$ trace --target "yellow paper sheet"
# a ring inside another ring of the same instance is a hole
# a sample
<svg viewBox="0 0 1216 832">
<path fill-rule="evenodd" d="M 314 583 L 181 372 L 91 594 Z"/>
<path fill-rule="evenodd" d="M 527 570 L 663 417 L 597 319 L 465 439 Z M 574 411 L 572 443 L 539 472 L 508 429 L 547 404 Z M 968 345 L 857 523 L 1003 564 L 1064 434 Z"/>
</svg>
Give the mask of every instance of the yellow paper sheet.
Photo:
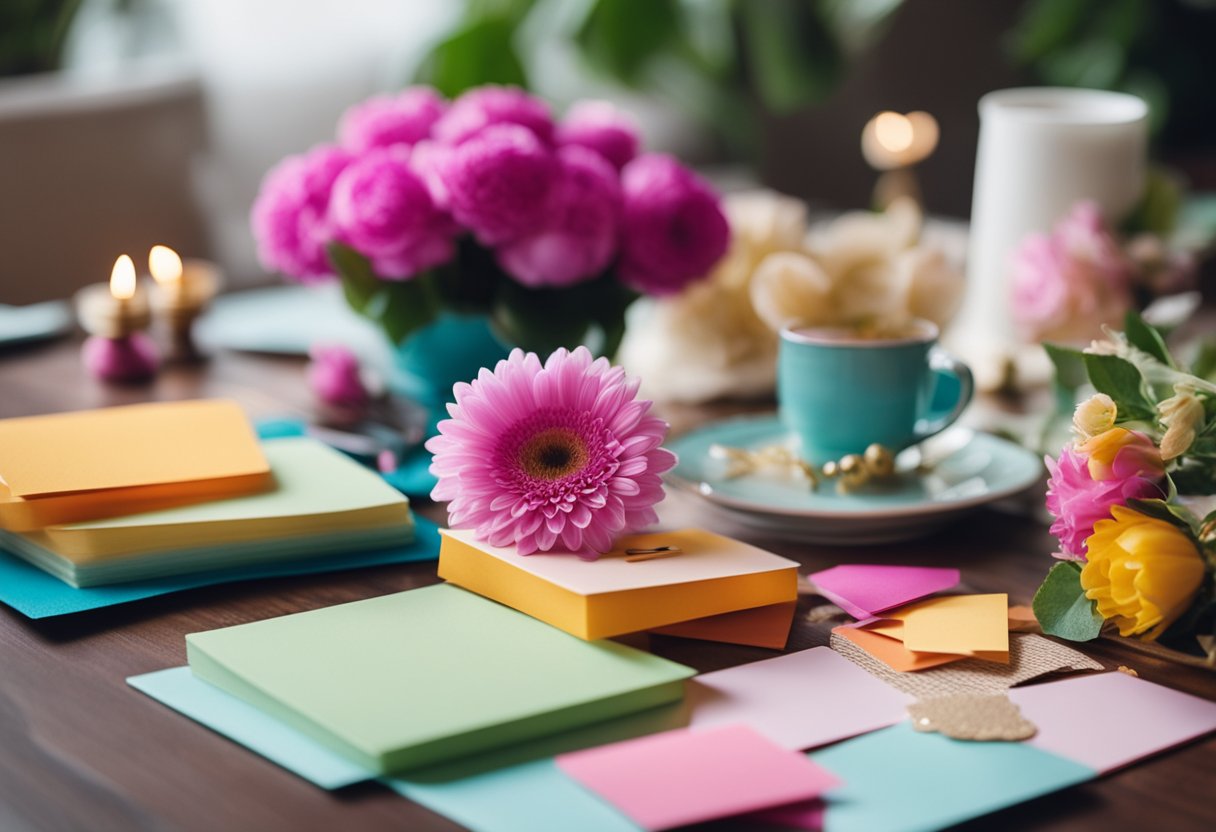
<svg viewBox="0 0 1216 832">
<path fill-rule="evenodd" d="M 888 618 L 903 622 L 903 640 L 905 647 L 915 652 L 928 652 L 958 654 L 975 654 L 981 652 L 1009 652 L 1008 597 L 1001 594 L 943 596 L 929 599 L 883 614 Z"/>
<path fill-rule="evenodd" d="M 56 523 L 66 523 L 149 510 L 258 491 L 270 485 L 269 467 L 247 418 L 236 403 L 220 400 L 152 403 L 0 421 L 0 527 L 20 532 Z"/>
</svg>

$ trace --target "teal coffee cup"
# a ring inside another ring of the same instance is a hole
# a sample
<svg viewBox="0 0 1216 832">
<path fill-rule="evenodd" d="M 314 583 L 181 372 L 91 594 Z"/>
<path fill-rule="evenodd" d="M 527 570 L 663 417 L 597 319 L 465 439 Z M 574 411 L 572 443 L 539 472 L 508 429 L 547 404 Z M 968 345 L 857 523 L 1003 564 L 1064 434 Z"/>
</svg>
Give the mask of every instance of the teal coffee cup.
<svg viewBox="0 0 1216 832">
<path fill-rule="evenodd" d="M 929 321 L 916 320 L 889 336 L 873 338 L 854 329 L 822 327 L 789 327 L 782 331 L 778 362 L 777 387 L 780 416 L 784 426 L 799 440 L 803 458 L 816 465 L 860 452 L 875 442 L 897 452 L 942 431 L 957 419 L 972 398 L 973 384 L 969 368 L 937 346 L 938 327 Z"/>
</svg>

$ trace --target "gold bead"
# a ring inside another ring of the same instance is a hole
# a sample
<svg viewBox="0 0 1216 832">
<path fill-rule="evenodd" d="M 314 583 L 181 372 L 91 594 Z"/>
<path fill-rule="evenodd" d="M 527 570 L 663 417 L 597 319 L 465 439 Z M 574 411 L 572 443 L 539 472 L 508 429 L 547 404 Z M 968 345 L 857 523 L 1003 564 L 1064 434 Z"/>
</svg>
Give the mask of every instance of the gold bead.
<svg viewBox="0 0 1216 832">
<path fill-rule="evenodd" d="M 829 461 L 824 463 L 821 470 L 824 477 L 829 478 L 835 478 L 840 472 L 840 465 L 835 461 Z"/>
<path fill-rule="evenodd" d="M 848 454 L 839 461 L 839 470 L 842 475 L 848 475 L 864 469 L 864 460 L 862 456 L 857 454 Z"/>
<path fill-rule="evenodd" d="M 874 476 L 885 477 L 894 474 L 894 456 L 891 451 L 879 444 L 875 443 L 868 446 L 865 451 L 864 458 L 867 468 Z"/>
</svg>

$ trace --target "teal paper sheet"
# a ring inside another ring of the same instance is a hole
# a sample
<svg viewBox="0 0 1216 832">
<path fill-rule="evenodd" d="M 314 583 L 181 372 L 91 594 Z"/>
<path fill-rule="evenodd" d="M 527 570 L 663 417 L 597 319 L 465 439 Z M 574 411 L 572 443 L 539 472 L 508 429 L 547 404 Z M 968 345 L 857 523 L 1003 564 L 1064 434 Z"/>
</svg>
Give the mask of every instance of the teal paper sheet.
<svg viewBox="0 0 1216 832">
<path fill-rule="evenodd" d="M 29 618 L 38 619 L 76 613 L 130 602 L 205 586 L 264 578 L 332 572 L 365 567 L 431 560 L 438 558 L 440 540 L 437 525 L 415 514 L 415 540 L 408 545 L 351 554 L 205 572 L 124 584 L 78 589 L 6 552 L 0 550 L 0 601 Z"/>
<path fill-rule="evenodd" d="M 1023 743 L 1005 742 L 970 742 L 951 739 L 937 733 L 917 733 L 907 721 L 812 753 L 810 758 L 840 777 L 844 785 L 826 794 L 825 832 L 914 832 L 944 828 L 1097 777 L 1095 770 Z"/>
<path fill-rule="evenodd" d="M 266 716 L 256 708 L 229 694 L 194 677 L 189 667 L 178 667 L 129 678 L 129 685 L 226 737 L 238 741 L 265 758 L 325 789 L 334 789 L 371 779 L 374 775 L 299 732 Z"/>
<path fill-rule="evenodd" d="M 845 783 L 827 795 L 826 832 L 910 832 L 947 827 L 1096 777 L 1095 770 L 1022 743 L 966 742 L 916 732 L 905 722 L 811 753 L 811 758 L 840 777 Z M 640 828 L 562 774 L 555 766 L 551 755 L 579 747 L 590 747 L 637 734 L 673 727 L 670 714 L 654 715 L 650 726 L 634 723 L 624 730 L 625 720 L 537 742 L 505 752 L 479 756 L 474 763 L 455 763 L 381 781 L 398 793 L 479 832 L 636 832 Z M 370 771 L 351 771 L 343 758 L 231 696 L 195 678 L 186 667 L 130 678 L 129 683 L 153 698 L 322 787 L 334 788 L 374 777 Z"/>
</svg>

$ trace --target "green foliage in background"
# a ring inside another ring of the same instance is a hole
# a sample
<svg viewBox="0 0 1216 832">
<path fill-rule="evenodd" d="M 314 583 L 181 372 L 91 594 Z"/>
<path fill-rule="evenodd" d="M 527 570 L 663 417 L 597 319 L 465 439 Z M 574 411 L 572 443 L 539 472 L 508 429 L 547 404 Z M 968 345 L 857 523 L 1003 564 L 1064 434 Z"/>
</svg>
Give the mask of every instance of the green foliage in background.
<svg viewBox="0 0 1216 832">
<path fill-rule="evenodd" d="M 80 5 L 80 0 L 3 0 L 0 4 L 0 77 L 52 71 L 60 68 L 65 40 Z"/>
<path fill-rule="evenodd" d="M 561 33 L 588 69 L 625 87 L 655 93 L 710 128 L 736 154 L 749 155 L 755 148 L 755 109 L 778 115 L 792 113 L 827 99 L 844 77 L 850 60 L 874 42 L 902 0 L 586 0 Z M 555 14 L 559 4 L 535 0 L 469 0 L 458 26 L 425 55 L 415 80 L 432 84 L 450 96 L 486 82 L 530 87 L 526 47 L 521 43 L 535 17 Z M 564 0 L 560 10 L 567 11 L 571 0 Z"/>
<path fill-rule="evenodd" d="M 1041 82 L 1052 85 L 1085 87 L 1130 92 L 1149 101 L 1154 134 L 1162 144 L 1178 148 L 1209 146 L 1216 131 L 1216 107 L 1212 107 L 1211 84 L 1216 75 L 1216 3 L 1211 0 L 1029 0 L 1011 35 L 1010 46 L 1015 59 L 1032 70 Z"/>
</svg>

